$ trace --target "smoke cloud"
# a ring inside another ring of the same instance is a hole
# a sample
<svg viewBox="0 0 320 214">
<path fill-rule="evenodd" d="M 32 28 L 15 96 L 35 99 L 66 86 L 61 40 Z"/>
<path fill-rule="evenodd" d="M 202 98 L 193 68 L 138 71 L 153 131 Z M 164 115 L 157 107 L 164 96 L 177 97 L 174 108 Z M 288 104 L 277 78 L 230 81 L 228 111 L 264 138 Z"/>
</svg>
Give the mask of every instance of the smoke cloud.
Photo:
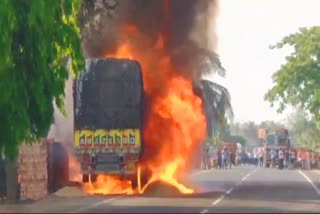
<svg viewBox="0 0 320 214">
<path fill-rule="evenodd" d="M 138 28 L 142 35 L 148 35 L 139 42 L 148 43 L 155 43 L 158 38 L 159 32 L 165 35 L 165 49 L 172 58 L 176 66 L 182 69 L 184 75 L 188 75 L 193 79 L 199 79 L 203 71 L 200 65 L 206 57 L 212 55 L 211 51 L 215 51 L 217 42 L 217 38 L 215 32 L 215 22 L 218 10 L 218 0 L 212 0 L 147 0 L 101 0 L 91 1 L 84 2 L 79 20 L 82 27 L 82 31 L 83 43 L 86 56 L 90 58 L 101 57 L 107 52 L 111 52 L 117 48 L 126 39 L 138 39 L 131 37 L 130 32 L 127 33 L 127 38 L 122 37 L 120 32 L 123 26 L 132 24 Z"/>
<path fill-rule="evenodd" d="M 106 53 L 111 53 L 117 49 L 125 41 L 132 41 L 131 44 L 135 44 L 143 52 L 152 53 L 152 48 L 159 38 L 159 33 L 163 35 L 164 43 L 163 41 L 164 49 L 173 61 L 174 67 L 179 68 L 178 72 L 190 79 L 195 80 L 199 80 L 203 74 L 204 70 L 202 65 L 205 59 L 215 59 L 214 51 L 217 49 L 217 38 L 215 30 L 218 7 L 218 0 L 121 0 L 85 0 L 82 7 L 79 19 L 85 56 L 88 58 L 97 58 L 105 56 Z M 63 116 L 55 106 L 55 121 L 50 130 L 48 138 L 54 138 L 56 142 L 60 142 L 66 145 L 70 148 L 73 143 L 73 105 L 72 78 L 70 74 L 70 77 L 66 83 L 65 96 L 65 109 L 68 117 Z M 148 98 L 151 103 L 163 93 L 167 92 L 165 88 L 169 88 L 169 85 L 164 83 L 167 77 L 162 73 L 161 66 L 154 65 L 157 63 L 157 56 L 153 55 L 150 66 L 154 70 L 154 74 L 149 74 L 145 83 L 148 88 L 153 87 L 149 94 Z M 139 36 L 130 32 L 131 27 L 127 28 L 127 33 L 123 34 L 123 26 L 135 26 L 139 32 Z M 151 148 L 150 150 L 159 150 L 159 148 Z"/>
</svg>

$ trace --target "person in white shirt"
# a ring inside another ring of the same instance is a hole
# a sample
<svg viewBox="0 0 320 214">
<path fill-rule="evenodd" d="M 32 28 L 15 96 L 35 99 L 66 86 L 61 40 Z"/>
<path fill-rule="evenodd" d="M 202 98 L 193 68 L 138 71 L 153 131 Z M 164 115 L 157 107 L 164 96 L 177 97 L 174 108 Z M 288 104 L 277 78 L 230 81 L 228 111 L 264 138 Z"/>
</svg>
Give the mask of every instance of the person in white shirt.
<svg viewBox="0 0 320 214">
<path fill-rule="evenodd" d="M 270 152 L 271 163 L 272 167 L 274 167 L 276 158 L 276 152 L 273 148 Z"/>
<path fill-rule="evenodd" d="M 278 154 L 279 160 L 279 165 L 278 163 L 279 167 L 278 165 L 279 169 L 283 169 L 284 167 L 284 154 L 283 149 L 280 149 Z"/>
<path fill-rule="evenodd" d="M 293 170 L 295 163 L 296 159 L 295 155 L 295 151 L 293 150 L 291 150 L 290 153 L 290 168 L 292 168 Z"/>
<path fill-rule="evenodd" d="M 227 169 L 228 167 L 229 156 L 229 152 L 227 148 L 225 147 L 224 146 L 222 153 L 222 167 L 223 169 Z"/>
</svg>

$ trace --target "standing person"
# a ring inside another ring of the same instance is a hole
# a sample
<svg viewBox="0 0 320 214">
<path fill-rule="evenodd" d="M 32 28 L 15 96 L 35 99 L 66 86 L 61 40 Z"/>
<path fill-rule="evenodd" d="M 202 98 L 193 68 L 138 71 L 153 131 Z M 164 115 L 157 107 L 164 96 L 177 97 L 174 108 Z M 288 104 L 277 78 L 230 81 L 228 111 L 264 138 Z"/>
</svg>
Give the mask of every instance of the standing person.
<svg viewBox="0 0 320 214">
<path fill-rule="evenodd" d="M 253 165 L 257 166 L 256 165 L 257 155 L 255 149 L 253 152 Z"/>
<path fill-rule="evenodd" d="M 263 151 L 260 150 L 259 155 L 259 167 L 263 167 L 263 162 L 264 156 L 263 155 Z"/>
<path fill-rule="evenodd" d="M 222 167 L 223 169 L 227 169 L 229 157 L 229 153 L 226 147 L 224 147 L 222 153 Z"/>
<path fill-rule="evenodd" d="M 217 154 L 217 161 L 218 169 L 221 169 L 222 167 L 222 159 L 221 155 L 222 157 L 221 151 L 222 150 L 218 149 Z"/>
<path fill-rule="evenodd" d="M 229 166 L 230 170 L 232 165 L 235 166 L 235 154 L 231 151 L 230 150 L 229 157 Z"/>
<path fill-rule="evenodd" d="M 273 148 L 270 152 L 271 164 L 272 167 L 276 166 L 275 165 L 276 156 L 276 152 Z"/>
<path fill-rule="evenodd" d="M 295 157 L 296 159 L 295 155 L 295 151 L 292 149 L 290 152 L 290 168 L 293 168 L 291 169 L 295 168 Z"/>
<path fill-rule="evenodd" d="M 285 168 L 288 168 L 289 167 L 290 159 L 290 154 L 289 149 L 286 149 L 285 152 Z"/>
<path fill-rule="evenodd" d="M 301 167 L 302 169 L 306 169 L 306 152 L 305 151 L 301 151 L 300 153 L 301 163 Z"/>
<path fill-rule="evenodd" d="M 239 152 L 236 153 L 235 161 L 235 165 L 238 166 L 239 164 L 240 157 L 239 156 Z"/>
<path fill-rule="evenodd" d="M 306 158 L 305 157 L 306 161 L 306 169 L 309 170 L 311 169 L 311 163 L 310 156 L 310 152 L 308 151 L 306 151 L 306 156 L 305 154 Z"/>
<path fill-rule="evenodd" d="M 283 169 L 284 167 L 284 153 L 282 148 L 280 149 L 279 150 L 278 156 L 279 162 L 278 166 L 279 164 L 279 169 Z"/>
</svg>

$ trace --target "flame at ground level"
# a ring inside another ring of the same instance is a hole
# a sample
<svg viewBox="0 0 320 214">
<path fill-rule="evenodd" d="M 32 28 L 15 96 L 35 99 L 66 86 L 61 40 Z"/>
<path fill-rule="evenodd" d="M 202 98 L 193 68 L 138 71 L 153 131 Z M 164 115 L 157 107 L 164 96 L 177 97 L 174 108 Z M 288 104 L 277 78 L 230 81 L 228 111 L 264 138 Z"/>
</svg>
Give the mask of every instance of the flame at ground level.
<svg viewBox="0 0 320 214">
<path fill-rule="evenodd" d="M 83 183 L 83 189 L 86 193 L 91 194 L 105 194 L 103 195 L 112 194 L 132 194 L 136 193 L 137 190 L 133 190 L 131 185 L 131 181 L 127 180 L 121 180 L 119 176 L 105 175 L 98 175 L 97 178 L 98 179 L 94 182 Z"/>
<path fill-rule="evenodd" d="M 152 184 L 158 181 L 162 182 L 176 188 L 180 193 L 185 194 L 189 194 L 194 193 L 194 190 L 185 186 L 177 181 L 172 175 L 173 170 L 176 166 L 173 162 L 167 169 L 166 173 L 157 175 L 158 174 L 154 174 L 148 182 L 141 188 L 141 171 L 139 166 L 138 171 L 138 185 L 137 189 L 132 189 L 132 181 L 126 179 L 122 180 L 119 176 L 109 175 L 98 175 L 96 181 L 94 182 L 89 181 L 88 183 L 84 183 L 82 187 L 84 191 L 89 194 L 102 194 L 106 195 L 115 194 L 129 194 L 127 195 L 136 194 L 141 194 L 145 193 Z"/>
<path fill-rule="evenodd" d="M 153 183 L 157 181 L 161 181 L 172 186 L 176 187 L 179 191 L 180 193 L 185 194 L 189 194 L 194 193 L 194 190 L 190 188 L 189 188 L 182 184 L 178 182 L 178 180 L 174 177 L 174 173 L 177 166 L 177 162 L 173 162 L 165 166 L 166 170 L 163 172 L 158 173 L 160 174 L 154 173 L 152 178 L 149 181 L 142 189 L 141 193 L 144 193 L 149 186 Z"/>
</svg>

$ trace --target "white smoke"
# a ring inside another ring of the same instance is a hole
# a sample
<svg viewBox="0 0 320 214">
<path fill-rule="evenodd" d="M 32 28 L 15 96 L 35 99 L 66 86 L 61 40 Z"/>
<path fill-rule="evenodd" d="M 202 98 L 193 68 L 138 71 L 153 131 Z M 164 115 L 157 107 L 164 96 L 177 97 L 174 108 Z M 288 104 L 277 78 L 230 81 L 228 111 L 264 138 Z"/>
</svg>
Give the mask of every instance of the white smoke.
<svg viewBox="0 0 320 214">
<path fill-rule="evenodd" d="M 69 77 L 65 85 L 65 93 L 64 104 L 65 108 L 66 116 L 63 115 L 55 104 L 54 105 L 54 123 L 51 127 L 48 134 L 47 138 L 50 139 L 54 139 L 55 142 L 57 142 L 61 143 L 65 145 L 69 148 L 73 145 L 73 128 L 74 124 L 73 119 L 74 118 L 73 111 L 73 79 L 72 75 L 69 75 Z"/>
</svg>

